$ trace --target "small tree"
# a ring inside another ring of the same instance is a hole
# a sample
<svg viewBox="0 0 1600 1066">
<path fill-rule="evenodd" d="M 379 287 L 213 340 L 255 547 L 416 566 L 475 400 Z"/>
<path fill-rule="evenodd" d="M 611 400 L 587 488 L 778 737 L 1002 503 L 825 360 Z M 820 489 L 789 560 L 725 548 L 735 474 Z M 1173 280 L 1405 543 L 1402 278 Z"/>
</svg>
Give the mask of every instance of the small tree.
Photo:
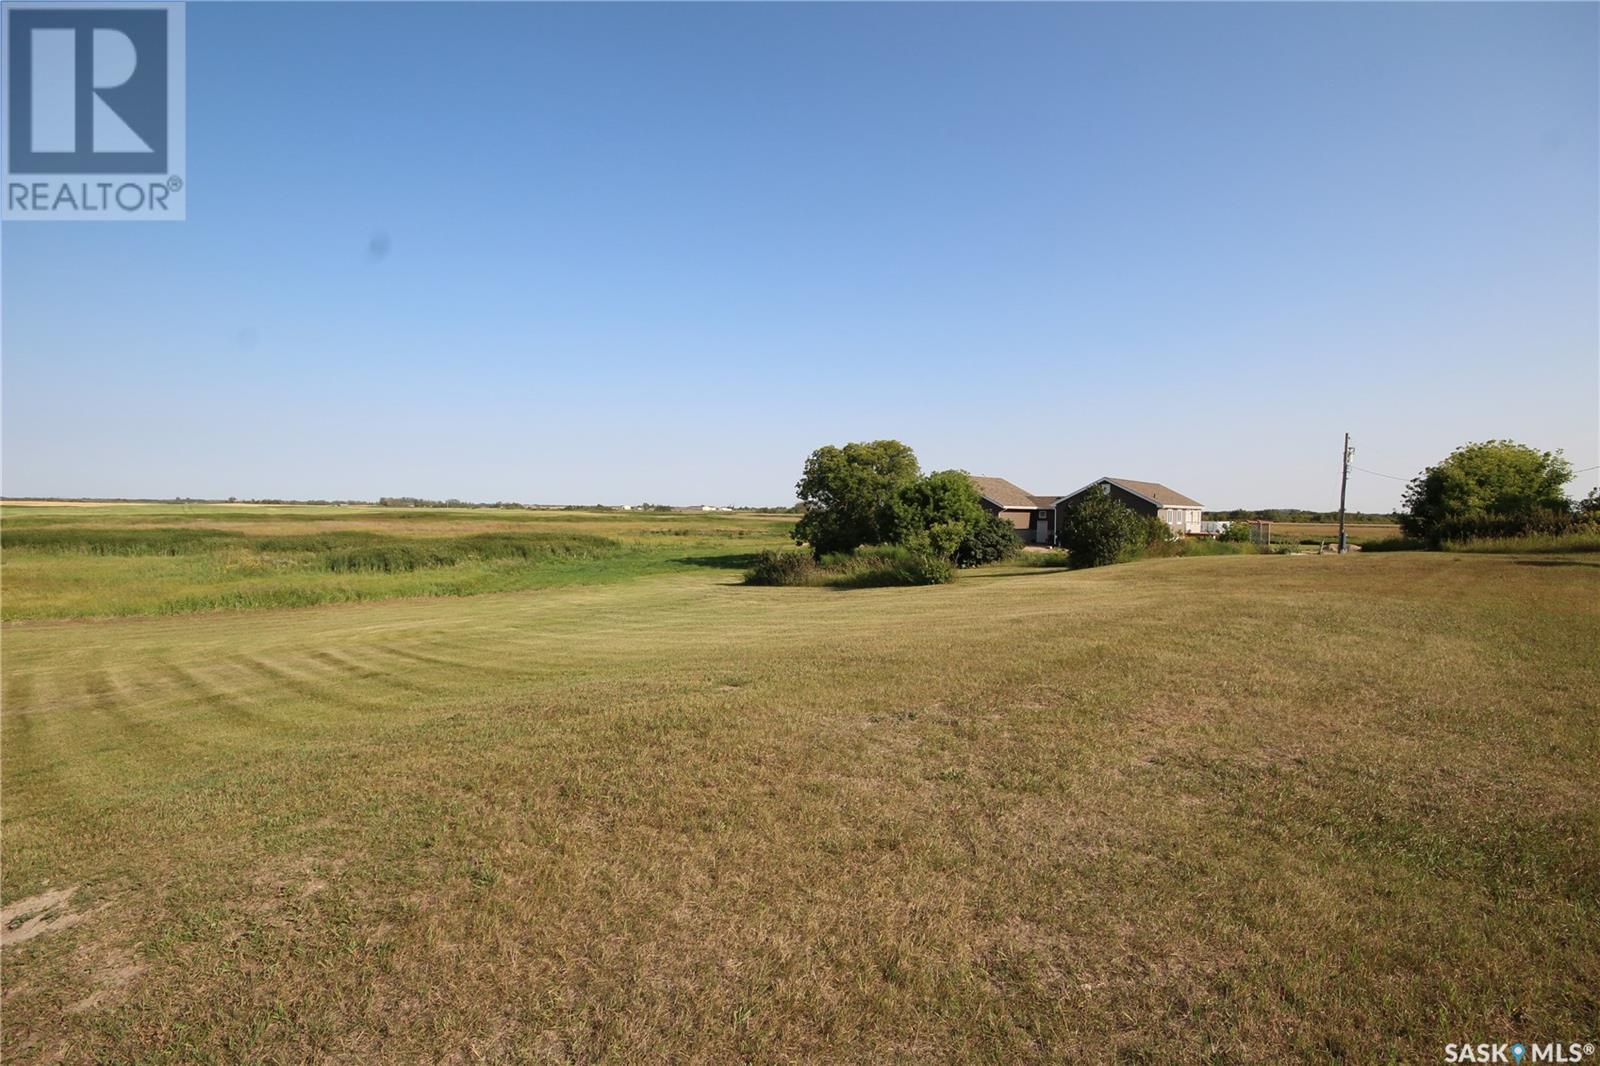
<svg viewBox="0 0 1600 1066">
<path fill-rule="evenodd" d="M 919 478 L 919 465 L 912 449 L 897 440 L 880 440 L 819 448 L 810 455 L 795 489 L 804 511 L 792 534 L 796 544 L 808 544 L 817 558 L 828 553 L 851 550 L 863 544 L 885 543 L 891 539 L 900 492 Z"/>
<path fill-rule="evenodd" d="M 1066 509 L 1059 533 L 1060 543 L 1069 551 L 1069 567 L 1080 568 L 1107 565 L 1131 557 L 1147 544 L 1150 528 L 1145 519 L 1111 496 L 1097 492 L 1089 492 Z"/>
<path fill-rule="evenodd" d="M 1542 452 L 1518 443 L 1502 439 L 1464 445 L 1411 481 L 1403 498 L 1408 513 L 1402 516 L 1401 525 L 1407 535 L 1437 541 L 1445 530 L 1470 531 L 1474 523 L 1502 525 L 1509 520 L 1534 523 L 1570 513 L 1571 506 L 1563 489 L 1572 476 L 1571 464 L 1558 452 Z"/>
</svg>

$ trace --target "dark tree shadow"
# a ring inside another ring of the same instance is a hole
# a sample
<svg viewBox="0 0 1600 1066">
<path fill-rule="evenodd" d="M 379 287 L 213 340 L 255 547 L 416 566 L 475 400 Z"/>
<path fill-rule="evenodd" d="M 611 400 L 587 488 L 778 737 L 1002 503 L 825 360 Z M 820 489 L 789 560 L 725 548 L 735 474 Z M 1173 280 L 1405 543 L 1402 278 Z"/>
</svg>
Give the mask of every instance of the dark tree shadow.
<svg viewBox="0 0 1600 1066">
<path fill-rule="evenodd" d="M 739 553 L 723 555 L 680 557 L 674 561 L 688 565 L 727 570 L 747 570 L 755 564 L 757 557 L 756 553 Z"/>
<path fill-rule="evenodd" d="M 1571 567 L 1600 568 L 1600 562 L 1568 559 L 1550 559 L 1546 560 L 1516 560 L 1516 565 L 1544 567 Z"/>
</svg>

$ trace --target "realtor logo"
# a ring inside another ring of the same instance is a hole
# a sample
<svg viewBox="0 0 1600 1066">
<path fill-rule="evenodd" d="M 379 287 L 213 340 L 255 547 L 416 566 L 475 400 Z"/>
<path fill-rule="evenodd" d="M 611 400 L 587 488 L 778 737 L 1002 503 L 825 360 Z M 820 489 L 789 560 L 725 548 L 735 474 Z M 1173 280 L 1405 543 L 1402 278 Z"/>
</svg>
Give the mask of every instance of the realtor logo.
<svg viewBox="0 0 1600 1066">
<path fill-rule="evenodd" d="M 6 219 L 183 219 L 185 205 L 183 167 L 185 154 L 184 11 L 182 3 L 133 3 L 115 5 L 69 4 L 5 4 Z"/>
</svg>

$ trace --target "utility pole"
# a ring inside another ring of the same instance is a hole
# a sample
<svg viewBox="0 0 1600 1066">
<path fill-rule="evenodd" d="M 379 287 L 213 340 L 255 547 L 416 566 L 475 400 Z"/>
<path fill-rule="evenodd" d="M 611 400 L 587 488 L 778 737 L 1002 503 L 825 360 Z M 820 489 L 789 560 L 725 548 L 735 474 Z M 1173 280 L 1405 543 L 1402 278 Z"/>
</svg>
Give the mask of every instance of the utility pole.
<svg viewBox="0 0 1600 1066">
<path fill-rule="evenodd" d="M 1348 544 L 1346 530 L 1346 494 L 1352 449 L 1348 432 L 1344 436 L 1344 444 L 1342 458 L 1342 469 L 1339 511 L 1338 553 L 1343 554 L 1348 553 Z"/>
</svg>

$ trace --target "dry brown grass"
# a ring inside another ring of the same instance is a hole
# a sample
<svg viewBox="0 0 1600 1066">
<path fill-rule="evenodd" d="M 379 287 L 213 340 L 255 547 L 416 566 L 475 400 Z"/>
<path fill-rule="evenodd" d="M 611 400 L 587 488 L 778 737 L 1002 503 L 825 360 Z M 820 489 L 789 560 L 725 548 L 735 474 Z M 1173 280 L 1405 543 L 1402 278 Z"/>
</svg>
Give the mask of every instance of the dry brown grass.
<svg viewBox="0 0 1600 1066">
<path fill-rule="evenodd" d="M 1325 541 L 1332 543 L 1338 541 L 1338 522 L 1323 523 L 1315 522 L 1272 522 L 1270 528 L 1273 539 L 1295 542 Z M 1399 526 L 1394 523 L 1347 523 L 1346 531 L 1348 540 L 1355 544 L 1363 544 L 1371 541 L 1399 538 L 1402 534 Z"/>
<path fill-rule="evenodd" d="M 718 569 L 529 593 L 191 617 L 11 626 L 4 632 L 4 894 L 7 902 L 73 884 L 80 923 L 5 949 L 5 1061 L 593 1061 L 1436 1060 L 1446 1040 L 1519 1035 L 1588 1039 L 1600 1014 L 1600 651 L 1600 569 L 1581 560 L 1407 555 L 1171 559 L 1076 573 L 1021 568 L 971 573 L 950 587 L 853 591 L 748 588 Z"/>
</svg>

